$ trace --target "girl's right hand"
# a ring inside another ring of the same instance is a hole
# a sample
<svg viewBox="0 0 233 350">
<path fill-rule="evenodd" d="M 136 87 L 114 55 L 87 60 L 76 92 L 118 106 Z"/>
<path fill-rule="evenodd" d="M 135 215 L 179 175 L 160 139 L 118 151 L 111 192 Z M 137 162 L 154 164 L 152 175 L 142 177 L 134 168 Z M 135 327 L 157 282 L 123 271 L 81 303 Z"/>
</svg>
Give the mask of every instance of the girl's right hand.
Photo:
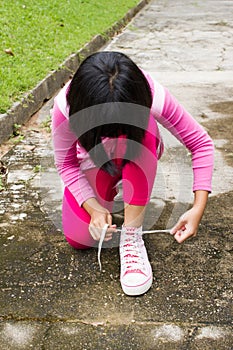
<svg viewBox="0 0 233 350">
<path fill-rule="evenodd" d="M 108 241 L 113 238 L 112 237 L 112 232 L 117 232 L 116 227 L 116 225 L 112 225 L 112 217 L 109 211 L 105 208 L 100 205 L 95 198 L 91 198 L 84 202 L 83 204 L 83 208 L 88 212 L 91 217 L 90 223 L 89 226 L 89 231 L 94 240 L 95 240 L 99 241 L 103 227 L 107 224 L 109 225 L 105 237 L 104 241 Z"/>
<path fill-rule="evenodd" d="M 105 241 L 108 241 L 112 239 L 112 233 L 117 231 L 116 230 L 116 225 L 112 225 L 112 217 L 108 210 L 104 208 L 103 207 L 101 211 L 94 210 L 91 216 L 91 220 L 89 226 L 89 231 L 94 240 L 95 240 L 99 241 L 103 227 L 107 224 L 109 225 L 105 236 Z"/>
</svg>

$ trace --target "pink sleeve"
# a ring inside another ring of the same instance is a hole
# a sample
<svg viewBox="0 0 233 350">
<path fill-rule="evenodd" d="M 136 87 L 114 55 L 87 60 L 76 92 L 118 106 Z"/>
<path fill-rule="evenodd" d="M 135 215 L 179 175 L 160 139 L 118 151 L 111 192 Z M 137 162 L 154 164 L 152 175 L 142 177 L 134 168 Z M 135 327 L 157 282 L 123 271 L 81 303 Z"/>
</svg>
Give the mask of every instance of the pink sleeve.
<svg viewBox="0 0 233 350">
<path fill-rule="evenodd" d="M 65 185 L 70 191 L 75 198 L 79 205 L 81 206 L 83 202 L 90 198 L 95 196 L 94 192 L 85 176 L 82 172 L 79 166 L 79 162 L 77 158 L 77 153 L 76 148 L 77 138 L 74 133 L 70 130 L 69 125 L 68 119 L 62 114 L 55 100 L 55 101 L 52 113 L 52 132 L 54 152 L 55 162 L 58 172 L 62 179 Z"/>
<path fill-rule="evenodd" d="M 193 182 L 193 191 L 200 190 L 205 190 L 211 192 L 212 186 L 212 178 L 214 159 L 214 147 L 213 142 L 207 133 L 199 123 L 182 107 L 166 88 L 163 88 L 160 84 L 156 83 L 154 90 L 154 98 L 152 110 L 154 109 L 154 114 L 159 123 L 163 125 L 167 129 L 183 144 L 188 148 L 192 155 L 192 163 L 194 179 Z M 160 90 L 156 95 L 156 84 Z"/>
</svg>

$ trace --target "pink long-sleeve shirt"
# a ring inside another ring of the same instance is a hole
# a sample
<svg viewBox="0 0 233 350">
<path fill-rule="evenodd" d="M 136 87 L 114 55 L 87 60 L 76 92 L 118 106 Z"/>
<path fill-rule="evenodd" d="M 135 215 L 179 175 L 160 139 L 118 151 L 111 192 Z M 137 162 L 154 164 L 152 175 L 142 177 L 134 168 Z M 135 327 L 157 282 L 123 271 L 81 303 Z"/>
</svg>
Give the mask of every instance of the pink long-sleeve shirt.
<svg viewBox="0 0 233 350">
<path fill-rule="evenodd" d="M 170 93 L 169 91 L 156 81 L 147 73 L 143 72 L 150 85 L 153 98 L 153 102 L 151 112 L 156 121 L 162 125 L 172 133 L 192 154 L 193 182 L 193 191 L 200 190 L 205 190 L 211 192 L 211 185 L 213 168 L 214 150 L 213 142 L 207 133 L 203 128 L 177 101 Z M 52 132 L 56 167 L 65 185 L 73 195 L 80 206 L 88 199 L 96 196 L 87 179 L 83 170 L 95 166 L 89 155 L 79 144 L 76 135 L 70 130 L 69 123 L 69 106 L 67 105 L 66 94 L 70 82 L 68 82 L 55 98 L 52 114 Z M 114 147 L 114 143 L 108 142 L 106 147 Z"/>
</svg>

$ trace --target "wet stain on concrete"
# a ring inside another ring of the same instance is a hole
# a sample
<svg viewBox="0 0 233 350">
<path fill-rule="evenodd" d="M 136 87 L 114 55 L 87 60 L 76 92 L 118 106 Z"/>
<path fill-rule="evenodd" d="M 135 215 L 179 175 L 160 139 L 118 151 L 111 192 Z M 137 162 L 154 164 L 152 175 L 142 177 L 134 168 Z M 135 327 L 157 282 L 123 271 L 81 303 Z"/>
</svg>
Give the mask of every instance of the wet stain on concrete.
<svg viewBox="0 0 233 350">
<path fill-rule="evenodd" d="M 208 107 L 214 112 L 222 114 L 225 114 L 233 116 L 233 101 L 220 101 L 222 102 L 213 103 Z"/>
<path fill-rule="evenodd" d="M 222 142 L 216 142 L 216 148 L 220 150 L 223 154 L 224 158 L 229 166 L 233 166 L 233 151 L 232 147 L 233 143 L 233 101 L 224 101 L 220 102 L 214 103 L 208 106 L 213 112 L 217 113 L 221 116 L 224 115 L 224 117 L 218 118 L 205 123 L 205 125 L 211 137 L 215 140 L 222 140 Z"/>
</svg>

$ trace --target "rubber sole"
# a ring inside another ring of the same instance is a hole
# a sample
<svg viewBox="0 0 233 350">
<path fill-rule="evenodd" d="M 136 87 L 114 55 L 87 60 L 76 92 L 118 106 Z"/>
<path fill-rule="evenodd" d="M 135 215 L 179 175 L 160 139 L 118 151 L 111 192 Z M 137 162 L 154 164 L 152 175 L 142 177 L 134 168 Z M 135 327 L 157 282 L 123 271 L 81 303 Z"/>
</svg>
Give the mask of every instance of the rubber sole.
<svg viewBox="0 0 233 350">
<path fill-rule="evenodd" d="M 122 289 L 126 295 L 133 296 L 137 296 L 141 295 L 145 293 L 151 288 L 153 280 L 153 276 L 151 275 L 146 282 L 140 285 L 134 286 L 128 286 L 121 282 Z"/>
</svg>

